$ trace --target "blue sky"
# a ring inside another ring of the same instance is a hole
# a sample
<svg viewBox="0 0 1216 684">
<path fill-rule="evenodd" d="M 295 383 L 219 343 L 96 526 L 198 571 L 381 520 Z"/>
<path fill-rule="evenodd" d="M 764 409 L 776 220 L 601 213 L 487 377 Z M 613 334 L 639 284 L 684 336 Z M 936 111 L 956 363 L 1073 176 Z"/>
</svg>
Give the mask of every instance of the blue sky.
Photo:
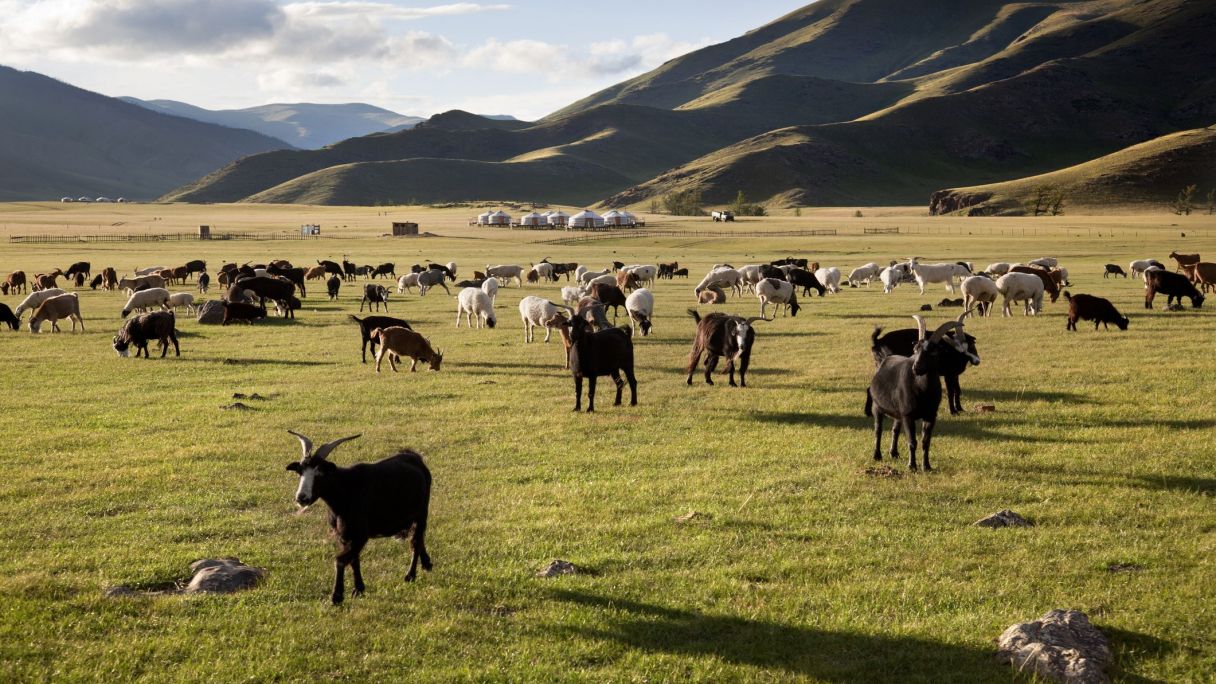
<svg viewBox="0 0 1216 684">
<path fill-rule="evenodd" d="M 0 64 L 40 72 L 104 94 L 181 100 L 209 108 L 243 107 L 273 102 L 367 102 L 407 114 L 427 115 L 453 108 L 534 119 L 604 87 L 646 71 L 679 54 L 734 37 L 806 4 L 809 0 L 752 0 L 730 2 L 685 0 L 621 0 L 593 3 L 540 0 L 428 3 L 387 0 L 0 0 Z"/>
</svg>

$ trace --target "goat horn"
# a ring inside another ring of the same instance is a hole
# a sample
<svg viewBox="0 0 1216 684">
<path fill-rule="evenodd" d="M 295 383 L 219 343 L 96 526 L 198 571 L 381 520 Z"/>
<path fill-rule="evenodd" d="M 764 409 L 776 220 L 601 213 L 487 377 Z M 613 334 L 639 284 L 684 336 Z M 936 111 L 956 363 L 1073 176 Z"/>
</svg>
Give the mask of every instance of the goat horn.
<svg viewBox="0 0 1216 684">
<path fill-rule="evenodd" d="M 959 328 L 963 327 L 965 318 L 969 316 L 972 312 L 974 307 L 972 307 L 963 312 L 956 320 Z"/>
<path fill-rule="evenodd" d="M 747 324 L 751 324 L 758 320 L 768 322 L 775 320 L 762 317 L 749 317 L 745 319 Z"/>
<path fill-rule="evenodd" d="M 326 443 L 319 447 L 314 454 L 314 459 L 323 460 L 338 446 L 343 443 L 357 438 L 361 436 L 361 434 L 354 435 L 342 438 Z"/>
<path fill-rule="evenodd" d="M 311 440 L 303 435 L 292 430 L 288 430 L 289 433 L 297 437 L 301 443 L 302 449 L 302 461 L 308 458 L 313 449 L 313 444 Z"/>
<path fill-rule="evenodd" d="M 917 322 L 918 330 L 918 340 L 922 342 L 925 338 L 927 333 L 927 327 L 924 318 L 919 315 L 913 315 L 914 320 Z"/>
<path fill-rule="evenodd" d="M 937 328 L 930 338 L 931 342 L 935 343 L 941 340 L 946 333 L 955 328 L 961 327 L 957 321 L 948 321 Z"/>
</svg>

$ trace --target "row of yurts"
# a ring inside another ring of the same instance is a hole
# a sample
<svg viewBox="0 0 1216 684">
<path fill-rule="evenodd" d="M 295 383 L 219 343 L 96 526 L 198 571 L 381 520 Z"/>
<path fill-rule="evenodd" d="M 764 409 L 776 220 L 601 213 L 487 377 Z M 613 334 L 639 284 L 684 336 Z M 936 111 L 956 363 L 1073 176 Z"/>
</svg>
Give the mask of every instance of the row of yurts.
<svg viewBox="0 0 1216 684">
<path fill-rule="evenodd" d="M 504 226 L 517 225 L 526 227 L 549 226 L 568 226 L 574 228 L 595 228 L 609 226 L 632 226 L 638 223 L 636 216 L 627 211 L 612 210 L 601 216 L 589 210 L 585 210 L 570 216 L 559 210 L 542 213 L 532 212 L 520 217 L 517 224 L 513 224 L 511 216 L 502 211 L 488 211 L 478 216 L 476 221 L 477 225 L 494 226 Z"/>
</svg>

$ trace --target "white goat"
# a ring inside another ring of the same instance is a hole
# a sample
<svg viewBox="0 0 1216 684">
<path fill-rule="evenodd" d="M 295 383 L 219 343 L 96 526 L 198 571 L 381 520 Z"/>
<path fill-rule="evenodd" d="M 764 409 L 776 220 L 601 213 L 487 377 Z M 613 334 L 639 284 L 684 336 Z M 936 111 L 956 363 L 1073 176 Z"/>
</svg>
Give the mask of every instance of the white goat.
<svg viewBox="0 0 1216 684">
<path fill-rule="evenodd" d="M 737 294 L 741 296 L 743 291 L 742 280 L 740 274 L 736 269 L 727 267 L 720 267 L 708 273 L 694 290 L 694 294 L 699 298 L 701 292 L 711 287 L 717 287 L 725 289 L 733 289 Z"/>
<path fill-rule="evenodd" d="M 659 268 L 655 265 L 630 265 L 621 270 L 624 272 L 636 274 L 639 284 L 653 284 Z"/>
<path fill-rule="evenodd" d="M 763 278 L 760 265 L 754 264 L 746 265 L 737 269 L 741 281 L 748 290 L 754 292 L 756 286 Z"/>
<path fill-rule="evenodd" d="M 761 317 L 764 318 L 767 304 L 772 303 L 782 309 L 784 315 L 796 316 L 801 307 L 798 303 L 794 286 L 790 283 L 772 278 L 768 278 L 761 281 L 756 287 L 756 293 L 761 302 Z"/>
<path fill-rule="evenodd" d="M 1042 279 L 1033 274 L 1019 273 L 1014 272 L 1000 277 L 996 282 L 997 289 L 1004 298 L 1003 307 L 1003 315 L 1007 317 L 1012 315 L 1010 308 L 1010 302 L 1025 301 L 1025 315 L 1036 315 L 1042 311 L 1042 301 L 1044 293 L 1044 285 Z"/>
<path fill-rule="evenodd" d="M 419 273 L 410 273 L 399 277 L 397 284 L 397 291 L 402 294 L 408 291 L 412 292 L 412 288 L 419 286 Z"/>
<path fill-rule="evenodd" d="M 522 276 L 525 270 L 522 266 L 516 265 L 500 265 L 494 266 L 486 265 L 486 272 L 487 278 L 493 277 L 501 280 L 504 286 L 512 279 L 516 281 L 518 288 L 523 286 Z"/>
<path fill-rule="evenodd" d="M 546 331 L 544 342 L 548 343 L 553 329 L 568 321 L 562 314 L 563 309 L 568 310 L 571 318 L 575 316 L 573 308 L 561 306 L 537 296 L 528 296 L 520 300 L 519 310 L 524 327 L 524 342 L 529 343 L 534 341 L 534 327 L 543 327 Z"/>
<path fill-rule="evenodd" d="M 572 306 L 576 304 L 583 296 L 581 289 L 576 286 L 565 286 L 561 288 L 562 299 L 565 304 Z"/>
<path fill-rule="evenodd" d="M 821 268 L 815 271 L 815 275 L 822 285 L 826 287 L 832 293 L 840 293 L 841 271 L 836 267 L 830 267 L 828 268 Z"/>
<path fill-rule="evenodd" d="M 964 266 L 953 263 L 923 264 L 912 262 L 910 268 L 920 289 L 920 293 L 924 294 L 924 286 L 928 283 L 945 283 L 949 292 L 954 294 L 954 277 L 966 278 L 973 274 Z"/>
<path fill-rule="evenodd" d="M 473 328 L 473 318 L 477 317 L 477 328 L 481 329 L 483 320 L 488 328 L 494 328 L 496 324 L 496 317 L 494 313 L 491 299 L 485 292 L 478 288 L 466 287 L 459 294 L 456 321 L 456 327 L 460 327 L 462 315 L 467 317 L 469 327 Z"/>
<path fill-rule="evenodd" d="M 499 284 L 497 278 L 486 278 L 483 282 L 481 286 L 482 291 L 486 293 L 490 298 L 492 307 L 496 305 L 496 298 L 499 288 Z"/>
<path fill-rule="evenodd" d="M 965 279 L 961 284 L 961 289 L 964 295 L 964 304 L 965 310 L 971 310 L 974 306 L 979 305 L 982 315 L 987 316 L 991 315 L 992 304 L 996 301 L 999 291 L 998 287 L 994 281 L 984 276 L 972 276 Z"/>
<path fill-rule="evenodd" d="M 136 268 L 134 272 L 136 276 L 142 276 L 151 274 L 158 273 L 163 270 L 166 270 L 166 267 L 162 266 L 153 266 L 149 267 L 142 268 Z"/>
<path fill-rule="evenodd" d="M 613 272 L 611 267 L 601 271 L 595 272 L 587 270 L 583 270 L 583 272 L 577 275 L 577 280 L 581 285 L 585 285 L 590 281 L 604 275 L 611 275 Z M 612 282 L 615 283 L 615 278 Z M 581 270 L 583 267 L 579 266 Z"/>
<path fill-rule="evenodd" d="M 1142 273 L 1148 270 L 1153 264 L 1151 258 L 1131 261 L 1129 265 L 1130 276 L 1134 278 L 1139 276 Z"/>
<path fill-rule="evenodd" d="M 153 306 L 159 306 L 163 308 L 168 309 L 170 294 L 168 290 L 163 288 L 149 288 L 149 289 L 138 291 L 131 295 L 128 301 L 122 310 L 121 314 L 124 319 L 133 311 L 137 309 L 144 311 Z"/>
<path fill-rule="evenodd" d="M 575 282 L 581 282 L 581 276 L 585 273 L 589 271 L 588 267 L 584 265 L 580 264 L 576 268 L 574 275 Z"/>
<path fill-rule="evenodd" d="M 871 262 L 852 270 L 848 277 L 848 281 L 852 286 L 857 286 L 863 283 L 868 286 L 883 270 L 877 263 Z"/>
<path fill-rule="evenodd" d="M 617 285 L 616 275 L 609 273 L 594 277 L 589 279 L 583 287 L 584 294 L 588 294 L 595 285 L 600 284 L 615 286 Z"/>
<path fill-rule="evenodd" d="M 891 293 L 895 287 L 897 287 L 907 273 L 907 264 L 898 264 L 893 266 L 885 268 L 881 271 L 879 277 L 884 287 L 884 293 Z"/>
<path fill-rule="evenodd" d="M 989 264 L 985 270 L 988 273 L 998 277 L 1004 275 L 1009 272 L 1012 267 L 1011 263 L 1003 262 L 994 262 L 996 263 Z"/>
<path fill-rule="evenodd" d="M 654 301 L 653 293 L 648 289 L 640 288 L 633 291 L 626 299 L 626 309 L 631 319 L 638 324 L 642 332 L 643 336 L 647 336 L 652 328 Z"/>
<path fill-rule="evenodd" d="M 176 310 L 177 307 L 184 307 L 188 313 L 194 313 L 196 308 L 194 305 L 194 296 L 190 293 L 174 293 L 170 295 L 166 308 Z"/>
<path fill-rule="evenodd" d="M 547 262 L 542 262 L 538 264 L 531 265 L 531 270 L 537 274 L 538 279 L 553 280 L 553 274 L 554 268 L 552 264 Z"/>
<path fill-rule="evenodd" d="M 1058 266 L 1058 260 L 1054 257 L 1043 257 L 1034 260 L 1030 260 L 1028 264 L 1041 267 L 1045 269 L 1050 270 Z"/>
<path fill-rule="evenodd" d="M 32 292 L 20 303 L 14 311 L 14 316 L 20 319 L 23 311 L 27 309 L 36 310 L 43 302 L 52 297 L 62 295 L 66 293 L 62 288 L 50 288 Z"/>
</svg>

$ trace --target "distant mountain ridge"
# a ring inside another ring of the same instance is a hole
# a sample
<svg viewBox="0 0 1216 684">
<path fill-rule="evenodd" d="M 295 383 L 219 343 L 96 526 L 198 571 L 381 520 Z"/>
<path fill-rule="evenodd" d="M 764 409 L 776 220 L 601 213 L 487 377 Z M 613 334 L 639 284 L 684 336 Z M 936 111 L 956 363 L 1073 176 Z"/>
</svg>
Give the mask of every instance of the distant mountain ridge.
<svg viewBox="0 0 1216 684">
<path fill-rule="evenodd" d="M 642 207 L 672 192 L 697 191 L 708 206 L 728 203 L 739 193 L 769 206 L 925 204 L 936 190 L 1006 182 L 1094 162 L 1141 143 L 1216 123 L 1216 16 L 1211 3 L 1182 0 L 820 0 L 734 39 L 678 57 L 649 72 L 591 95 L 535 122 L 503 124 L 462 112 L 443 113 L 410 130 L 351 139 L 319 151 L 277 152 L 245 158 L 164 196 L 180 201 L 358 203 L 504 198 L 493 183 L 508 177 L 517 199 Z M 1150 177 L 1123 182 L 1121 195 L 1135 202 L 1161 192 Z M 1170 157 L 1194 165 L 1203 155 L 1175 154 Z M 1201 136 L 1183 136 L 1171 145 L 1199 144 Z M 1153 164 L 1126 165 L 1146 173 Z M 1099 186 L 1082 182 L 1076 192 Z"/>
<path fill-rule="evenodd" d="M 168 191 L 239 158 L 287 147 L 282 141 L 250 131 L 234 129 L 158 113 L 37 74 L 0 66 L 0 201 L 107 195 L 112 198 L 155 199 Z"/>
</svg>

